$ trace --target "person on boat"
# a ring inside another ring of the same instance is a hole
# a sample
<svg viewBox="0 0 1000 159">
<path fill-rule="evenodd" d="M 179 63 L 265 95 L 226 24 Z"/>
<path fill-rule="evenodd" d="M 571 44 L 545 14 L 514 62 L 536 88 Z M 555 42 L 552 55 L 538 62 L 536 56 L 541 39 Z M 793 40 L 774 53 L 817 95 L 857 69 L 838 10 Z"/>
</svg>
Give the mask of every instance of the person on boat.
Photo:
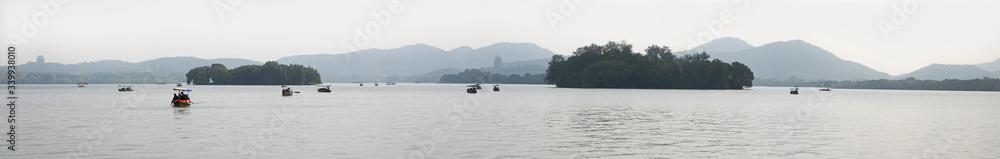
<svg viewBox="0 0 1000 159">
<path fill-rule="evenodd" d="M 174 94 L 172 101 L 172 102 L 176 102 L 181 98 L 176 94 Z"/>
</svg>

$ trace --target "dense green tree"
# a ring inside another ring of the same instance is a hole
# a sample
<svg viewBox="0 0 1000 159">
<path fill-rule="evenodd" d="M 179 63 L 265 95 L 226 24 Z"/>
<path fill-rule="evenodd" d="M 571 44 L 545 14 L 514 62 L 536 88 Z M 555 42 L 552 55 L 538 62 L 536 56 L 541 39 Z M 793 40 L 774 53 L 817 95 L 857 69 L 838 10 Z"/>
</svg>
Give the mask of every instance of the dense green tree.
<svg viewBox="0 0 1000 159">
<path fill-rule="evenodd" d="M 321 83 L 319 73 L 315 69 L 301 65 L 295 64 L 288 65 L 280 64 L 274 61 L 269 61 L 262 65 L 247 65 L 238 67 L 230 70 L 221 64 L 214 64 L 210 66 L 197 67 L 190 70 L 186 75 L 189 83 L 205 85 L 293 85 L 315 84 Z"/>
<path fill-rule="evenodd" d="M 632 52 L 632 46 L 624 42 L 610 42 L 602 46 L 594 44 L 581 47 L 576 50 L 571 57 L 566 58 L 560 55 L 553 56 L 544 79 L 546 83 L 554 84 L 558 87 L 589 88 L 670 88 L 693 89 L 740 89 L 753 86 L 753 72 L 746 65 L 736 62 L 732 64 L 723 62 L 717 59 L 711 61 L 709 55 L 705 52 L 686 55 L 678 59 L 668 47 L 655 45 L 645 48 L 646 54 Z"/>
</svg>

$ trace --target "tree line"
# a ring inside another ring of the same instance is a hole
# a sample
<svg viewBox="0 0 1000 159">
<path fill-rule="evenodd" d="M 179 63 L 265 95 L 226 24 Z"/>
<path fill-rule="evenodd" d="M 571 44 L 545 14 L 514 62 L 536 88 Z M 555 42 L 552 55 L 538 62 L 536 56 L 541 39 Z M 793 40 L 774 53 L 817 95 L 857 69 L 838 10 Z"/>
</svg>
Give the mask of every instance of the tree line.
<svg viewBox="0 0 1000 159">
<path fill-rule="evenodd" d="M 316 69 L 298 64 L 293 64 L 287 65 L 283 64 L 279 64 L 275 61 L 269 61 L 261 65 L 248 65 L 242 66 L 232 69 L 227 69 L 224 65 L 217 63 L 207 66 L 192 68 L 186 75 L 188 84 L 207 85 L 298 85 L 317 84 L 322 83 L 320 75 Z"/>
<path fill-rule="evenodd" d="M 455 74 L 446 74 L 441 76 L 440 82 L 445 83 L 491 83 L 514 84 L 544 84 L 543 78 L 547 75 L 543 74 L 533 75 L 529 73 L 526 73 L 522 75 L 518 74 L 503 75 L 501 74 L 495 74 L 488 72 L 483 72 L 477 69 L 467 69 L 462 72 Z"/>
<path fill-rule="evenodd" d="M 20 84 L 75 84 L 79 82 L 86 82 L 92 84 L 150 84 L 163 82 L 168 83 L 183 81 L 184 77 L 183 73 L 164 73 L 142 72 L 122 72 L 118 73 L 114 72 L 77 73 L 54 72 L 15 72 L 16 82 Z"/>
<path fill-rule="evenodd" d="M 749 67 L 739 62 L 726 63 L 717 59 L 709 60 L 710 56 L 705 52 L 686 55 L 679 57 L 675 56 L 668 47 L 653 45 L 646 48 L 644 54 L 633 52 L 632 45 L 622 42 L 610 42 L 602 46 L 594 44 L 578 48 L 570 57 L 566 58 L 561 55 L 554 55 L 549 63 L 547 74 L 544 79 L 546 83 L 554 84 L 558 87 L 583 88 L 646 88 L 669 89 L 741 89 L 753 86 L 754 75 Z"/>
<path fill-rule="evenodd" d="M 918 80 L 912 77 L 899 80 L 890 80 L 884 79 L 878 80 L 856 81 L 831 81 L 811 82 L 811 85 L 827 85 L 834 88 L 874 89 L 890 89 L 913 90 L 951 90 L 974 91 L 1000 91 L 1000 79 L 994 78 L 984 77 L 980 79 L 962 80 L 955 79 L 937 80 Z"/>
</svg>

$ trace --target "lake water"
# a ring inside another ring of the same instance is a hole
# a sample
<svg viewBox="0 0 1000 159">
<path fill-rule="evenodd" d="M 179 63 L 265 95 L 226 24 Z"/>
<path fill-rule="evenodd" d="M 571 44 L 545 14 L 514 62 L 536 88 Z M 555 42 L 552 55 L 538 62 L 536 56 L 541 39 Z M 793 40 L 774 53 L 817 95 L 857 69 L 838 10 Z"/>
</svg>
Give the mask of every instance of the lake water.
<svg viewBox="0 0 1000 159">
<path fill-rule="evenodd" d="M 746 90 L 678 90 L 578 89 L 556 88 L 550 85 L 501 85 L 502 91 L 494 93 L 489 85 L 477 94 L 466 94 L 464 84 L 400 83 L 394 86 L 345 84 L 334 84 L 332 93 L 318 93 L 315 86 L 294 86 L 300 93 L 286 97 L 280 96 L 280 86 L 190 86 L 193 105 L 187 108 L 169 107 L 173 85 L 134 85 L 135 92 L 118 92 L 115 85 L 92 85 L 82 88 L 71 85 L 18 85 L 16 152 L 2 151 L 0 158 L 54 158 L 73 157 L 96 158 L 475 158 L 849 158 L 999 158 L 1000 151 L 1000 92 L 869 90 L 835 89 L 830 92 L 821 92 L 816 88 L 803 88 L 800 95 L 789 95 L 787 88 L 757 87 Z"/>
</svg>

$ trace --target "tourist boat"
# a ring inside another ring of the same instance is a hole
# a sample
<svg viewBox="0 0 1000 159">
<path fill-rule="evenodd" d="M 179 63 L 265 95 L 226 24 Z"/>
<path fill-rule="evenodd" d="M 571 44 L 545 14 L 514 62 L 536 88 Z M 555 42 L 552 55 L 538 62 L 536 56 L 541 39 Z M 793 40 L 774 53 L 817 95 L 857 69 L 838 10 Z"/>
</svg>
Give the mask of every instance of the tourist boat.
<svg viewBox="0 0 1000 159">
<path fill-rule="evenodd" d="M 478 92 L 476 88 L 476 85 L 468 85 L 469 88 L 467 89 L 467 93 L 476 93 Z"/>
<path fill-rule="evenodd" d="M 318 92 L 331 92 L 332 90 L 330 88 L 331 85 L 316 85 L 320 88 L 317 89 Z"/>
<path fill-rule="evenodd" d="M 359 83 L 359 86 L 363 86 L 363 83 Z"/>
<path fill-rule="evenodd" d="M 132 91 L 134 90 L 130 87 L 132 86 L 126 85 L 117 85 L 121 88 L 118 89 L 118 91 Z"/>
<path fill-rule="evenodd" d="M 499 84 L 496 84 L 495 86 L 494 84 L 493 91 L 500 91 L 500 90 L 499 86 L 498 88 Z"/>
<path fill-rule="evenodd" d="M 796 95 L 799 94 L 799 89 L 796 85 L 796 87 L 790 88 L 790 94 Z"/>
<path fill-rule="evenodd" d="M 176 86 L 181 87 L 179 86 L 183 86 L 182 83 L 176 83 Z"/>
<path fill-rule="evenodd" d="M 89 84 L 84 82 L 83 82 L 79 82 L 77 83 L 78 87 L 85 87 L 85 85 Z"/>
<path fill-rule="evenodd" d="M 285 96 L 290 96 L 294 94 L 292 93 L 296 93 L 292 91 L 291 87 L 287 86 L 284 86 L 283 84 L 282 89 L 283 87 L 282 91 L 282 95 Z"/>
<path fill-rule="evenodd" d="M 820 91 L 831 91 L 831 89 L 829 88 L 821 88 Z"/>
<path fill-rule="evenodd" d="M 478 84 L 473 85 L 475 89 L 480 90 L 478 89 L 482 89 L 481 84 L 477 83 Z"/>
<path fill-rule="evenodd" d="M 174 94 L 174 97 L 172 101 L 171 100 L 171 105 L 175 107 L 187 107 L 191 105 L 192 103 L 188 95 L 191 90 L 190 89 L 178 88 L 174 88 L 172 89 L 178 92 Z M 187 92 L 189 93 L 184 93 Z"/>
</svg>

